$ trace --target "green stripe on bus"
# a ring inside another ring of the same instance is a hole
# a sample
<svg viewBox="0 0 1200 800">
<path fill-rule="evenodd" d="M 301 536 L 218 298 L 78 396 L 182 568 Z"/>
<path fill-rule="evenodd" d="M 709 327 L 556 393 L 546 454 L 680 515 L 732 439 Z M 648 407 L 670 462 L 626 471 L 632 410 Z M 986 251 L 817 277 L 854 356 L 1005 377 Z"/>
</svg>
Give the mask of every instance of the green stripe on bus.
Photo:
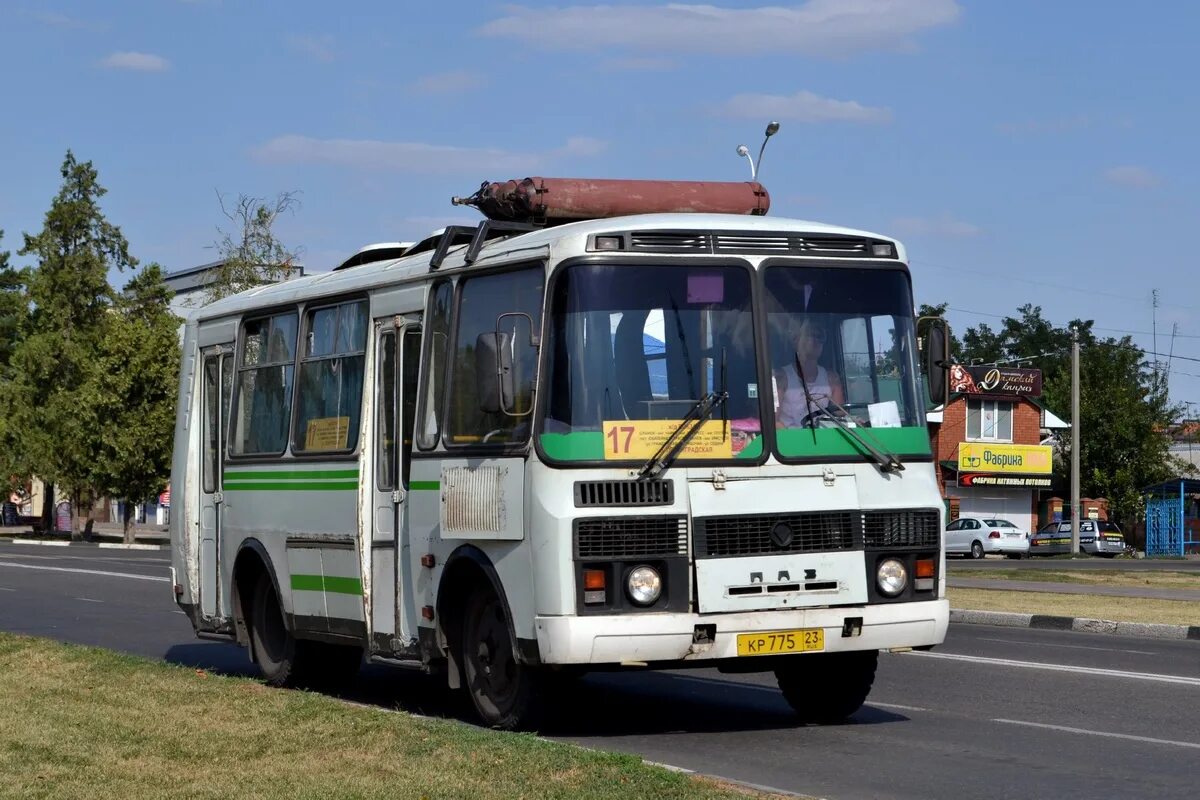
<svg viewBox="0 0 1200 800">
<path fill-rule="evenodd" d="M 362 585 L 360 580 L 356 578 L 302 574 L 292 574 L 291 579 L 291 586 L 292 590 L 311 591 L 322 591 L 330 593 L 357 595 L 362 595 Z"/>
<path fill-rule="evenodd" d="M 357 490 L 359 485 L 357 481 L 301 482 L 280 482 L 256 481 L 254 482 L 237 482 L 227 483 L 222 487 L 226 491 L 352 491 Z"/>
<path fill-rule="evenodd" d="M 297 479 L 304 480 L 342 478 L 357 478 L 359 474 L 359 469 L 344 469 L 340 470 L 272 470 L 250 471 L 227 471 L 223 474 L 226 480 L 237 480 L 241 479 L 260 480 L 266 479 L 273 480 L 288 480 Z"/>
<path fill-rule="evenodd" d="M 428 490 L 433 491 L 440 490 L 440 481 L 435 480 L 433 481 L 410 481 L 409 488 L 412 491 Z"/>
</svg>

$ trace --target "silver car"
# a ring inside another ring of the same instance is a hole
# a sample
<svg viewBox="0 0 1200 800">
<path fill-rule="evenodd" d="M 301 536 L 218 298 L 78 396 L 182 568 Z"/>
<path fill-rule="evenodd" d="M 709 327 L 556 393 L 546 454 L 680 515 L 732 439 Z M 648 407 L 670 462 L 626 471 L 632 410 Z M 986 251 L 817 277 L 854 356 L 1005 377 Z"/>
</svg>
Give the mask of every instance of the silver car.
<svg viewBox="0 0 1200 800">
<path fill-rule="evenodd" d="M 1105 557 L 1114 557 L 1125 552 L 1125 542 L 1120 528 L 1113 522 L 1087 519 L 1080 521 L 1080 552 Z M 1030 542 L 1030 555 L 1044 555 L 1067 554 L 1071 552 L 1071 521 L 1049 523 L 1034 534 Z"/>
</svg>

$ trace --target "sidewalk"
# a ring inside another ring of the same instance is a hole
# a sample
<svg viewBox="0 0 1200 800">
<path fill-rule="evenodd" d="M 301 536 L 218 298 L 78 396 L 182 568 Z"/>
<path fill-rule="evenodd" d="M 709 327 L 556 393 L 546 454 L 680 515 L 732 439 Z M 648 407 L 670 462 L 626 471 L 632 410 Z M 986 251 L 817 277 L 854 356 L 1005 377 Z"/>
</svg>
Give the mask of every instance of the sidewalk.
<svg viewBox="0 0 1200 800">
<path fill-rule="evenodd" d="M 70 543 L 70 534 L 62 532 L 51 534 L 37 534 L 30 525 L 0 526 L 0 541 L 14 541 L 46 543 Z M 169 546 L 169 535 L 167 526 L 136 524 L 132 526 L 136 544 Z M 79 544 L 110 544 L 124 542 L 122 523 L 94 523 L 91 538 Z"/>
<path fill-rule="evenodd" d="M 948 587 L 1029 592 L 1040 592 L 1077 595 L 1148 598 L 1152 599 L 1200 602 L 1200 587 L 1196 590 L 1148 587 L 1127 587 L 1075 584 L 1059 582 L 1046 582 L 960 577 L 947 576 Z"/>
</svg>

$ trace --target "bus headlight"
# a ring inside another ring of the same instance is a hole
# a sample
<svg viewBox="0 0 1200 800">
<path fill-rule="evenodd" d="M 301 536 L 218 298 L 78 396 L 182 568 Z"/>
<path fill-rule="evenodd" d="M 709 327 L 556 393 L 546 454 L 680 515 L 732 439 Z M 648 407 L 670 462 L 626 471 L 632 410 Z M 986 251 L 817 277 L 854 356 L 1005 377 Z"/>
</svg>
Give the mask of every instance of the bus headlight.
<svg viewBox="0 0 1200 800">
<path fill-rule="evenodd" d="M 905 590 L 908 582 L 907 570 L 902 562 L 893 558 L 889 558 L 880 563 L 877 570 L 877 584 L 880 591 L 886 596 L 895 597 Z"/>
<path fill-rule="evenodd" d="M 662 582 L 659 573 L 650 566 L 638 566 L 630 572 L 627 579 L 627 591 L 632 601 L 637 604 L 645 606 L 652 605 L 661 596 Z"/>
</svg>

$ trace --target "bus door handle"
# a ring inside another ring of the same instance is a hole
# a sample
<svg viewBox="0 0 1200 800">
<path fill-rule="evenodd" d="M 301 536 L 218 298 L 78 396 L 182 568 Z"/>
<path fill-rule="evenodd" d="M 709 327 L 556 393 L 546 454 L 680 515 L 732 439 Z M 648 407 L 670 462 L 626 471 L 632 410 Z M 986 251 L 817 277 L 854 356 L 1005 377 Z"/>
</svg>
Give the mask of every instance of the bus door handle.
<svg viewBox="0 0 1200 800">
<path fill-rule="evenodd" d="M 406 494 L 403 489 L 396 489 L 392 491 L 392 497 L 391 497 L 393 504 L 399 504 L 405 500 Z"/>
</svg>

